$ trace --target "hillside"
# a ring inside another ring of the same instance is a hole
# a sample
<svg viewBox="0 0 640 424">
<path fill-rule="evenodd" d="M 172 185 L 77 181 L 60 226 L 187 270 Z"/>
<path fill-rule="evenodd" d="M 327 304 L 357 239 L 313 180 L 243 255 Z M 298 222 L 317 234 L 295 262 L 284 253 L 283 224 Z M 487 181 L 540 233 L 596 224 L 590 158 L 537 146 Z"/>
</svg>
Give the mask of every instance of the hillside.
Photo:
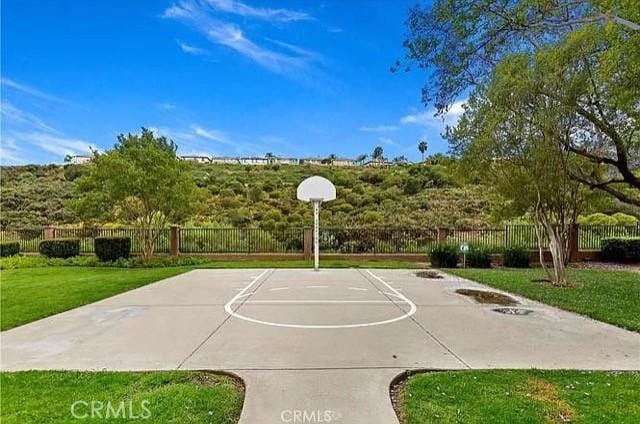
<svg viewBox="0 0 640 424">
<path fill-rule="evenodd" d="M 223 226 L 260 226 L 267 229 L 288 226 L 310 225 L 312 219 L 310 206 L 295 199 L 296 185 L 307 176 L 322 175 L 335 183 L 338 192 L 336 201 L 324 205 L 321 216 L 324 225 L 336 227 L 355 226 L 385 227 L 478 226 L 488 224 L 490 202 L 485 188 L 457 183 L 448 165 L 412 165 L 382 169 L 355 167 L 344 168 L 319 166 L 291 166 L 283 165 L 261 166 L 193 164 L 192 168 L 198 184 L 207 194 L 202 210 L 187 224 Z M 83 165 L 29 165 L 2 168 L 2 212 L 1 223 L 3 227 L 17 227 L 72 223 L 78 219 L 69 207 L 69 201 L 73 196 L 73 181 L 83 170 Z"/>
</svg>

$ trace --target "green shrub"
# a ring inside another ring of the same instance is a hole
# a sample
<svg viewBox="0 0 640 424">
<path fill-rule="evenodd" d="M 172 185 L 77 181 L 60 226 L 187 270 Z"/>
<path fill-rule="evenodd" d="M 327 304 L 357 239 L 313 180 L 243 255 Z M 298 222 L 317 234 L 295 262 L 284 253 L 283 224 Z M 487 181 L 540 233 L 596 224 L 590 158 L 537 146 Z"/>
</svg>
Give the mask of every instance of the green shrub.
<svg viewBox="0 0 640 424">
<path fill-rule="evenodd" d="M 610 238 L 602 239 L 601 243 L 602 247 L 600 255 L 604 261 L 617 262 L 624 262 L 631 263 L 640 262 L 640 237 L 622 237 L 618 238 Z"/>
<path fill-rule="evenodd" d="M 513 268 L 528 268 L 530 265 L 530 252 L 527 248 L 519 246 L 505 248 L 503 252 L 503 266 Z"/>
<path fill-rule="evenodd" d="M 616 220 L 616 224 L 618 225 L 631 226 L 638 224 L 638 219 L 634 216 L 619 212 L 616 213 L 611 216 Z"/>
<path fill-rule="evenodd" d="M 491 252 L 487 247 L 477 246 L 471 245 L 468 252 L 466 254 L 466 266 L 472 268 L 491 268 Z"/>
<path fill-rule="evenodd" d="M 455 268 L 458 262 L 459 254 L 458 246 L 451 244 L 437 244 L 430 249 L 429 254 L 431 265 L 438 268 Z"/>
<path fill-rule="evenodd" d="M 20 246 L 19 242 L 15 241 L 3 241 L 5 242 L 0 242 L 0 257 L 4 257 L 13 256 L 18 254 L 20 250 Z"/>
<path fill-rule="evenodd" d="M 80 239 L 48 239 L 46 240 L 42 240 L 39 244 L 39 253 L 50 258 L 68 258 L 79 255 L 80 251 Z"/>
<path fill-rule="evenodd" d="M 131 246 L 131 237 L 98 237 L 94 239 L 94 248 L 96 256 L 102 261 L 112 261 L 123 258 L 127 258 L 130 256 Z"/>
<path fill-rule="evenodd" d="M 607 215 L 603 213 L 594 213 L 589 215 L 579 217 L 578 222 L 583 225 L 615 225 L 618 223 L 614 217 Z"/>
</svg>

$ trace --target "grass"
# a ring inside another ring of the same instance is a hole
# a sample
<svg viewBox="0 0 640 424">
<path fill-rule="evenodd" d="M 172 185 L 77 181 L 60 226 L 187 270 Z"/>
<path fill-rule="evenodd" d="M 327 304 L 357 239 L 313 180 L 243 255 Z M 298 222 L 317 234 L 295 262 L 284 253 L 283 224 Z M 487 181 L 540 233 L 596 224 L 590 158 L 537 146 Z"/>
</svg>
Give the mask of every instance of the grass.
<svg viewBox="0 0 640 424">
<path fill-rule="evenodd" d="M 94 372 L 34 371 L 22 372 L 0 373 L 0 380 L 2 388 L 1 405 L 3 423 L 75 423 L 85 421 L 96 422 L 102 418 L 106 421 L 125 422 L 230 423 L 237 423 L 242 408 L 244 393 L 243 388 L 231 377 L 204 372 Z M 104 408 L 98 409 L 99 403 L 94 404 L 99 415 L 91 415 L 91 402 L 100 402 Z M 111 416 L 107 417 L 107 405 L 112 405 Z M 113 414 L 116 410 L 120 419 L 115 419 Z M 130 419 L 122 419 L 124 413 Z M 72 407 L 78 418 L 74 418 Z M 125 406 L 118 411 L 121 404 Z"/>
<path fill-rule="evenodd" d="M 544 270 L 537 269 L 449 269 L 448 272 L 500 289 L 521 295 L 528 298 L 581 314 L 634 331 L 640 332 L 640 275 L 632 272 L 589 269 L 568 269 L 568 279 L 574 286 L 563 288 L 554 287 L 547 283 L 542 283 L 534 281 L 545 278 Z"/>
<path fill-rule="evenodd" d="M 0 330 L 6 330 L 48 316 L 90 303 L 169 277 L 185 272 L 188 268 L 162 268 L 140 269 L 69 267 L 48 267 L 46 268 L 30 268 L 7 270 L 2 271 L 0 282 Z"/>
<path fill-rule="evenodd" d="M 535 370 L 492 370 L 487 371 L 437 372 L 415 375 L 409 378 L 400 397 L 401 409 L 405 424 L 430 423 L 539 423 L 640 423 L 640 373 L 634 372 L 539 371 Z"/>
</svg>

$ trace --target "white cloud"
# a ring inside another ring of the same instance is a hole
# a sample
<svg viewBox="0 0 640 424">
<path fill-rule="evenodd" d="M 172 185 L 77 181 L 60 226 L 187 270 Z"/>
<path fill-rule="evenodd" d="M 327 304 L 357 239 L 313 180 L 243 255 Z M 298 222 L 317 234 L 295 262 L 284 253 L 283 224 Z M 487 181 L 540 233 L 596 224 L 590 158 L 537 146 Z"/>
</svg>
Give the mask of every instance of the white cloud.
<svg viewBox="0 0 640 424">
<path fill-rule="evenodd" d="M 206 49 L 198 47 L 179 41 L 178 40 L 178 44 L 182 51 L 188 54 L 199 56 L 205 56 L 210 54 L 210 52 Z"/>
<path fill-rule="evenodd" d="M 0 164 L 4 165 L 11 164 L 16 164 L 25 163 L 26 161 L 24 158 L 24 149 L 20 148 L 17 144 L 14 137 L 9 135 L 4 135 L 2 138 L 2 143 L 0 143 Z"/>
<path fill-rule="evenodd" d="M 34 162 L 38 154 L 44 152 L 52 153 L 58 156 L 54 161 L 61 161 L 65 155 L 89 154 L 95 146 L 86 141 L 70 137 L 46 123 L 40 118 L 34 114 L 20 109 L 6 99 L 2 99 L 0 103 L 0 115 L 2 120 L 1 133 L 1 143 L 0 160 L 4 163 L 19 163 Z M 40 99 L 56 102 L 63 102 L 63 100 L 56 98 L 31 87 L 25 86 L 3 78 L 2 85 Z"/>
<path fill-rule="evenodd" d="M 206 129 L 201 127 L 195 124 L 192 128 L 195 135 L 205 139 L 214 141 L 219 142 L 225 144 L 232 145 L 235 144 L 231 142 L 228 137 L 225 133 L 219 130 L 213 129 Z"/>
<path fill-rule="evenodd" d="M 392 139 L 388 137 L 378 137 L 378 141 L 379 141 L 384 144 L 396 147 L 402 147 L 398 144 Z"/>
<path fill-rule="evenodd" d="M 176 19 L 192 26 L 203 34 L 207 39 L 213 43 L 225 46 L 248 58 L 258 64 L 274 72 L 285 75 L 299 76 L 306 68 L 311 60 L 318 56 L 314 53 L 288 43 L 278 42 L 280 46 L 287 50 L 286 52 L 269 49 L 259 45 L 246 37 L 242 29 L 234 23 L 223 21 L 215 17 L 199 4 L 191 0 L 185 0 L 166 9 L 162 16 L 166 18 Z M 229 2 L 221 2 L 222 7 L 236 8 L 241 3 Z"/>
<path fill-rule="evenodd" d="M 81 154 L 86 155 L 91 154 L 92 149 L 95 150 L 96 146 L 82 140 L 64 137 L 42 132 L 34 132 L 26 133 L 16 132 L 12 134 L 18 142 L 26 142 L 37 146 L 44 150 L 55 154 L 61 157 L 68 155 L 76 155 Z"/>
<path fill-rule="evenodd" d="M 399 128 L 398 127 L 394 125 L 379 125 L 375 126 L 363 126 L 359 128 L 360 131 L 367 132 L 390 132 L 395 131 Z"/>
<path fill-rule="evenodd" d="M 4 119 L 3 125 L 9 123 L 16 126 L 33 127 L 46 131 L 54 133 L 59 133 L 54 128 L 48 125 L 35 115 L 19 109 L 5 99 L 0 104 L 0 114 Z"/>
<path fill-rule="evenodd" d="M 7 78 L 2 77 L 0 80 L 1 85 L 30 95 L 36 97 L 46 100 L 58 102 L 62 103 L 66 103 L 66 101 L 57 97 L 50 95 L 39 90 L 35 88 L 19 83 Z"/>
<path fill-rule="evenodd" d="M 427 127 L 433 127 L 440 128 L 444 125 L 455 125 L 460 117 L 464 112 L 464 106 L 466 103 L 466 98 L 465 100 L 453 103 L 445 115 L 441 117 L 435 116 L 436 111 L 433 109 L 422 112 L 417 112 L 403 116 L 400 120 L 400 123 L 404 125 L 419 125 Z"/>
<path fill-rule="evenodd" d="M 156 105 L 159 109 L 168 111 L 170 110 L 174 110 L 176 107 L 176 105 L 171 103 L 166 103 L 166 102 L 164 103 L 159 103 Z"/>
<path fill-rule="evenodd" d="M 255 7 L 233 0 L 207 0 L 207 3 L 213 8 L 219 11 L 242 16 L 255 18 L 273 22 L 287 22 L 313 20 L 313 17 L 307 13 L 280 8 L 278 9 Z"/>
</svg>

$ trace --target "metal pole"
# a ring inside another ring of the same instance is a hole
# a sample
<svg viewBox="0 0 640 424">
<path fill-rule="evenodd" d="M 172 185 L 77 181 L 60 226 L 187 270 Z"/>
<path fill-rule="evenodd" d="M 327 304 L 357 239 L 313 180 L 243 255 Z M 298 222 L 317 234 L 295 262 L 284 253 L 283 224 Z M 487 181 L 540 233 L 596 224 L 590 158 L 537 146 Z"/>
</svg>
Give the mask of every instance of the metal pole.
<svg viewBox="0 0 640 424">
<path fill-rule="evenodd" d="M 319 216 L 320 206 L 321 200 L 313 200 L 314 227 L 314 270 L 319 272 Z"/>
</svg>

